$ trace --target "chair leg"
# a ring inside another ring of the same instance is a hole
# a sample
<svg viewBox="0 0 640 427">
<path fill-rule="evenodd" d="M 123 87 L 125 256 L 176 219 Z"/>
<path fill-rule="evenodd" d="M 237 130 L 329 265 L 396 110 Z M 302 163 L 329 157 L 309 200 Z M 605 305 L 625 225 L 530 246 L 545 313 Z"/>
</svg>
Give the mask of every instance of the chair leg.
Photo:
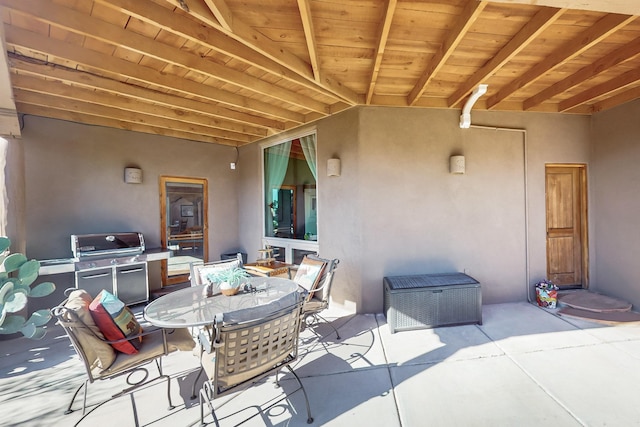
<svg viewBox="0 0 640 427">
<path fill-rule="evenodd" d="M 196 385 L 199 379 L 203 373 L 204 372 L 204 368 L 201 366 L 199 371 L 194 381 L 192 388 L 192 393 L 191 398 L 192 400 L 196 398 L 197 397 L 195 389 L 196 389 Z"/>
<path fill-rule="evenodd" d="M 313 423 L 314 419 L 311 415 L 310 403 L 309 402 L 308 396 L 304 387 L 299 377 L 289 365 L 286 365 L 289 370 L 294 376 L 299 384 L 301 389 L 302 389 L 305 400 L 307 410 L 308 420 L 307 418 L 307 423 L 309 424 Z"/>
<path fill-rule="evenodd" d="M 205 426 L 204 419 L 204 404 L 203 399 L 205 400 L 210 410 L 212 416 L 217 427 L 219 427 L 219 423 L 217 418 L 215 412 L 213 405 L 211 402 L 213 391 L 211 388 L 210 384 L 207 380 L 201 389 L 199 393 L 200 415 L 201 422 L 201 426 Z"/>
<path fill-rule="evenodd" d="M 67 408 L 64 413 L 66 416 L 74 411 L 71 409 L 74 402 L 79 392 L 83 387 L 85 388 L 83 409 L 83 413 L 84 413 L 86 404 L 86 392 L 87 384 L 88 380 L 84 382 L 78 387 L 73 395 L 71 400 Z"/>
<path fill-rule="evenodd" d="M 168 404 L 169 402 L 168 410 L 172 410 L 176 407 L 172 404 L 171 395 L 171 381 L 170 376 L 166 375 L 163 373 L 162 364 L 161 358 L 159 358 L 155 360 L 156 366 L 159 374 L 159 378 L 165 377 L 167 381 L 167 394 Z"/>
<path fill-rule="evenodd" d="M 171 394 L 170 387 L 171 389 L 170 382 L 171 384 L 170 378 L 169 376 L 165 376 L 167 377 L 167 396 L 169 404 L 168 409 L 168 410 L 172 410 L 175 409 L 175 405 L 172 404 L 171 398 Z"/>
</svg>

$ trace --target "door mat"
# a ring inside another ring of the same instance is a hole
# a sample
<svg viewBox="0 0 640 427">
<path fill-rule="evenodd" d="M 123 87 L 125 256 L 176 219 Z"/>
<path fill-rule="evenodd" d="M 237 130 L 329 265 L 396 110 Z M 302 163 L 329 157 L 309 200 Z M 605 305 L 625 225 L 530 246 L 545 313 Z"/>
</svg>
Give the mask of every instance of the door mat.
<svg viewBox="0 0 640 427">
<path fill-rule="evenodd" d="M 585 310 L 582 310 L 570 307 L 563 307 L 556 313 L 562 316 L 567 316 L 610 325 L 615 325 L 634 322 L 640 322 L 640 313 L 633 312 L 629 311 L 623 312 L 618 311 L 614 312 L 597 312 Z"/>
<path fill-rule="evenodd" d="M 600 313 L 607 312 L 626 312 L 631 310 L 632 304 L 623 300 L 587 291 L 575 291 L 577 292 L 562 293 L 559 297 L 559 305 L 587 311 L 591 311 Z"/>
</svg>

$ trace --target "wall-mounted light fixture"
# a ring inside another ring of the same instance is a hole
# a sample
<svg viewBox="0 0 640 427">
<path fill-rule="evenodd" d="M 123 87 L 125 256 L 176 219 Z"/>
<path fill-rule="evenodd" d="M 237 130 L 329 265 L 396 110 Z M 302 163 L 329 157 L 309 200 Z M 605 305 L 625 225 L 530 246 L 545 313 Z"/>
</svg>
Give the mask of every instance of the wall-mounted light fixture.
<svg viewBox="0 0 640 427">
<path fill-rule="evenodd" d="M 453 174 L 465 174 L 465 157 L 461 155 L 454 155 L 450 157 L 450 173 Z"/>
<path fill-rule="evenodd" d="M 141 184 L 142 182 L 142 171 L 140 168 L 134 167 L 126 167 L 124 170 L 124 177 L 125 183 L 134 184 Z"/>
<path fill-rule="evenodd" d="M 331 158 L 327 160 L 327 176 L 335 176 L 339 177 L 341 174 L 341 160 L 338 158 Z"/>
</svg>

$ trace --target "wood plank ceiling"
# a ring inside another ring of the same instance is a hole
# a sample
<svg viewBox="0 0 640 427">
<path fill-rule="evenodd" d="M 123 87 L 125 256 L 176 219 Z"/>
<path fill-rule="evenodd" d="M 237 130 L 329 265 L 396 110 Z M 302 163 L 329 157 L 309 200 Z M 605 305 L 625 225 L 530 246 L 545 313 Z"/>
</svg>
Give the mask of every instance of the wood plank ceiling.
<svg viewBox="0 0 640 427">
<path fill-rule="evenodd" d="M 640 97 L 640 20 L 638 16 L 532 5 L 469 0 L 0 0 L 13 93 L 18 113 L 235 146 L 241 146 L 359 105 L 428 107 L 460 109 L 478 83 L 488 84 L 488 92 L 474 105 L 476 110 L 534 111 L 591 114 Z"/>
</svg>

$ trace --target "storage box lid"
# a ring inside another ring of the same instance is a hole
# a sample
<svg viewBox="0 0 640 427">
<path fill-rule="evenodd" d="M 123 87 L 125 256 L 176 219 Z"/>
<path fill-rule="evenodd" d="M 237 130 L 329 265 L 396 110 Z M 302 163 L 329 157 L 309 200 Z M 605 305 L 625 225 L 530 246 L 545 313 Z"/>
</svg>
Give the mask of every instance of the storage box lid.
<svg viewBox="0 0 640 427">
<path fill-rule="evenodd" d="M 455 285 L 478 284 L 479 282 L 473 278 L 463 273 L 445 273 L 441 274 L 426 274 L 418 275 L 396 276 L 385 277 L 383 281 L 388 284 L 390 290 L 432 287 Z"/>
</svg>

